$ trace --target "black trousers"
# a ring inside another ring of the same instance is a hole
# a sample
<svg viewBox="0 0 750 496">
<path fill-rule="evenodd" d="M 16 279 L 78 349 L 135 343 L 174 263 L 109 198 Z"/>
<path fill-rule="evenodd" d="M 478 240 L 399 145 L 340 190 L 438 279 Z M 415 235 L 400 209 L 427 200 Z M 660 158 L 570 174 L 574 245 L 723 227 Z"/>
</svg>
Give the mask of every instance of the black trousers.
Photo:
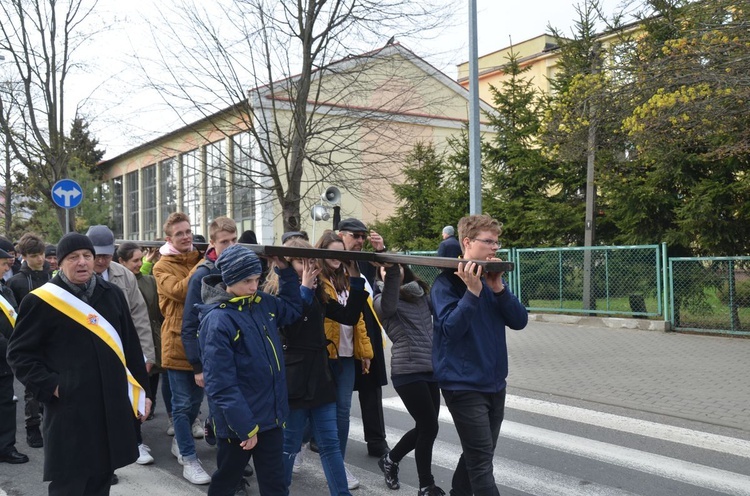
<svg viewBox="0 0 750 496">
<path fill-rule="evenodd" d="M 13 386 L 14 382 L 14 376 L 9 374 L 4 376 L 0 376 L 0 453 L 4 454 L 10 452 L 15 447 L 16 439 L 16 404 L 13 400 L 14 390 Z"/>
<path fill-rule="evenodd" d="M 258 442 L 253 450 L 243 450 L 238 439 L 227 439 L 217 438 L 217 469 L 212 476 L 208 491 L 208 496 L 233 496 L 243 476 L 243 472 L 252 455 L 260 496 L 285 496 L 289 494 L 285 481 L 283 462 L 283 431 L 280 427 L 257 434 Z"/>
<path fill-rule="evenodd" d="M 48 490 L 49 496 L 109 496 L 110 492 L 112 474 L 108 473 L 94 476 L 87 476 L 51 481 Z"/>
<path fill-rule="evenodd" d="M 416 423 L 415 427 L 403 435 L 390 452 L 390 460 L 397 462 L 401 461 L 410 451 L 414 450 L 420 487 L 426 487 L 435 483 L 431 468 L 433 446 L 439 430 L 438 418 L 440 405 L 440 394 L 437 382 L 418 381 L 394 388 L 399 396 L 403 400 L 405 407 Z"/>
<path fill-rule="evenodd" d="M 376 452 L 387 450 L 386 434 L 382 401 L 382 386 L 374 384 L 374 381 L 361 381 L 359 388 L 358 393 L 363 425 L 364 437 L 368 448 L 368 452 Z"/>
<path fill-rule="evenodd" d="M 455 391 L 443 390 L 443 395 L 454 422 L 463 450 L 453 477 L 451 496 L 499 496 L 493 473 L 493 458 L 503 418 L 506 393 L 505 389 L 497 393 L 484 393 L 473 391 Z"/>
<path fill-rule="evenodd" d="M 39 428 L 42 422 L 41 411 L 41 405 L 39 401 L 35 399 L 32 392 L 27 387 L 24 392 L 25 410 L 25 425 L 26 429 L 35 428 Z"/>
</svg>

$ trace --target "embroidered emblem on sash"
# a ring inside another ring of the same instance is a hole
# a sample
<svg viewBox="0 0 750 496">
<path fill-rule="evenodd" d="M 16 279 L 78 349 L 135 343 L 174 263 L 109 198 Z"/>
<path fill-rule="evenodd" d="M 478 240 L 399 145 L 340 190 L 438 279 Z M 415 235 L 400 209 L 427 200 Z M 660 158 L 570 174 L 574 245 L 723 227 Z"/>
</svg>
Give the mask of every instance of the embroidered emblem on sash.
<svg viewBox="0 0 750 496">
<path fill-rule="evenodd" d="M 93 325 L 97 325 L 98 323 L 98 316 L 94 314 L 88 314 L 87 317 L 89 324 Z"/>
</svg>

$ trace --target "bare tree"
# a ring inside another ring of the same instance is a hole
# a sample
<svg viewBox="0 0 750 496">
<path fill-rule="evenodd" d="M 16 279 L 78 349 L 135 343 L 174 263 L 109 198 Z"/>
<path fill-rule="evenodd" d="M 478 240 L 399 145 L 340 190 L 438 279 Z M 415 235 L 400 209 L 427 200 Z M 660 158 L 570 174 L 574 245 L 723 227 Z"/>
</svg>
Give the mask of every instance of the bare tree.
<svg viewBox="0 0 750 496">
<path fill-rule="evenodd" d="M 264 193 L 267 202 L 280 202 L 285 230 L 299 230 L 304 197 L 317 197 L 323 181 L 339 185 L 355 195 L 367 194 L 369 179 L 392 177 L 418 137 L 404 135 L 403 124 L 443 113 L 440 107 L 448 100 L 445 94 L 427 94 L 422 83 L 429 78 L 444 76 L 425 64 L 420 71 L 414 71 L 416 56 L 389 38 L 407 39 L 416 33 L 431 33 L 451 12 L 450 2 L 442 0 L 415 2 L 408 0 L 239 0 L 218 2 L 209 8 L 186 0 L 152 27 L 157 55 L 154 59 L 138 58 L 150 87 L 159 91 L 165 102 L 182 114 L 214 119 L 227 136 L 246 129 L 253 141 L 252 170 L 237 164 L 232 177 L 250 177 L 254 188 Z M 391 150 L 399 150 L 398 143 L 404 143 L 403 153 L 382 153 L 381 143 L 388 143 Z"/>
<path fill-rule="evenodd" d="M 68 176 L 68 159 L 65 149 L 65 128 L 66 118 L 65 93 L 67 80 L 73 66 L 73 54 L 93 33 L 84 24 L 96 5 L 96 0 L 3 0 L 0 4 L 0 14 L 4 19 L 0 26 L 0 49 L 10 56 L 8 62 L 13 68 L 13 79 L 20 82 L 21 90 L 17 98 L 23 111 L 15 125 L 18 132 L 11 132 L 15 124 L 8 120 L 8 107 L 11 103 L 0 98 L 0 125 L 14 155 L 27 170 L 31 190 L 51 201 L 51 187 L 58 180 Z M 65 214 L 63 209 L 57 209 L 58 220 L 64 231 Z M 74 216 L 70 215 L 70 228 L 74 227 Z"/>
</svg>

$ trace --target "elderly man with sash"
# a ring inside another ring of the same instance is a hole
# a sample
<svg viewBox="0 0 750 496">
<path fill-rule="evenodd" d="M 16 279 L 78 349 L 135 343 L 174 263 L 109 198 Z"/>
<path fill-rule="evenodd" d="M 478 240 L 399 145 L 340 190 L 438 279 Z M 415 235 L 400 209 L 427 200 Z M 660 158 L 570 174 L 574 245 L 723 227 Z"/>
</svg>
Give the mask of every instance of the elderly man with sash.
<svg viewBox="0 0 750 496">
<path fill-rule="evenodd" d="M 50 282 L 31 292 L 22 302 L 16 326 L 8 346 L 8 360 L 16 376 L 45 406 L 43 429 L 45 444 L 44 481 L 51 481 L 48 495 L 109 495 L 112 471 L 135 462 L 139 455 L 133 417 L 147 417 L 150 403 L 147 397 L 148 378 L 143 355 L 124 295 L 119 288 L 94 275 L 94 248 L 88 237 L 71 232 L 62 238 L 57 247 L 60 270 Z"/>
</svg>

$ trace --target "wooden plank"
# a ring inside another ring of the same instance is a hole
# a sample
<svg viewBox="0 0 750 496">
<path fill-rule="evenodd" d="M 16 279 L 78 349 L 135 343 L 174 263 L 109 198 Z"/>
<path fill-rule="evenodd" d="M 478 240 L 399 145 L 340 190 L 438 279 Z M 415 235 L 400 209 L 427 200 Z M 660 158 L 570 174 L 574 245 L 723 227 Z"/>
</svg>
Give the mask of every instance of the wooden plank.
<svg viewBox="0 0 750 496">
<path fill-rule="evenodd" d="M 285 257 L 325 259 L 336 259 L 344 261 L 362 261 L 374 263 L 396 263 L 423 266 L 429 266 L 448 269 L 457 268 L 458 264 L 468 260 L 442 257 L 396 254 L 387 252 L 379 253 L 360 251 L 349 251 L 291 247 L 271 245 L 260 245 L 242 244 L 260 256 L 269 257 Z M 508 272 L 514 270 L 514 263 L 505 261 L 493 261 L 471 260 L 484 268 L 484 272 Z M 163 245 L 164 241 L 132 241 L 140 246 L 159 247 Z M 207 243 L 193 243 L 200 250 L 207 250 Z M 127 240 L 117 240 L 115 244 L 121 244 Z"/>
</svg>

